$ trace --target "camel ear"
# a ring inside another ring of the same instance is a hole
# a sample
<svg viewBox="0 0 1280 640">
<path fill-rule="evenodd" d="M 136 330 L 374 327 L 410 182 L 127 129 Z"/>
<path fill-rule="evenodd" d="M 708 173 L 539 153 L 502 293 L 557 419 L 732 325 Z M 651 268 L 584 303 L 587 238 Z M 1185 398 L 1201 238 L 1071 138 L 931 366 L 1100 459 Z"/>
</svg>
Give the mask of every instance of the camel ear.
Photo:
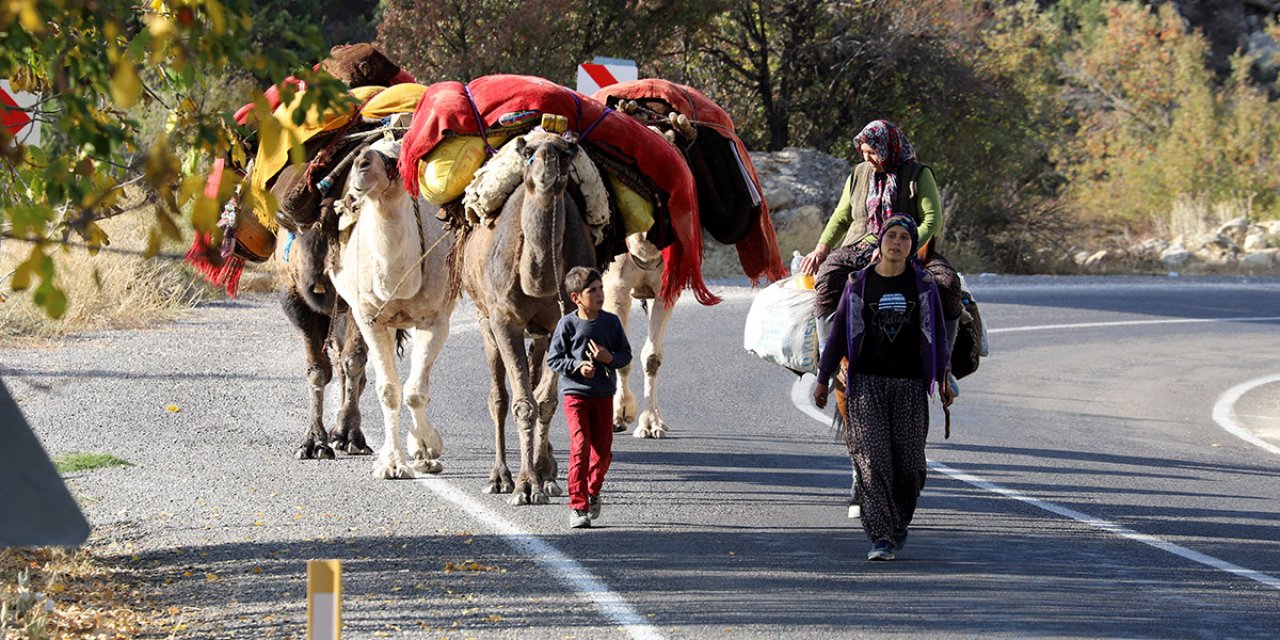
<svg viewBox="0 0 1280 640">
<path fill-rule="evenodd" d="M 532 155 L 532 151 L 527 149 L 527 143 L 524 137 L 517 137 L 514 141 L 516 152 L 526 159 L 527 159 Z"/>
</svg>

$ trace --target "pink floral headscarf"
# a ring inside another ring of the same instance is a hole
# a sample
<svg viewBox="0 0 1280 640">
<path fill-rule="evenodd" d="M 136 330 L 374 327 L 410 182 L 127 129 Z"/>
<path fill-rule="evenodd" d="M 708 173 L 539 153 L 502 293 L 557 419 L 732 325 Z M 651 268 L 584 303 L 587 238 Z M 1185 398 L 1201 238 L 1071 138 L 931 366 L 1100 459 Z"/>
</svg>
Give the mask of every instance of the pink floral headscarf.
<svg viewBox="0 0 1280 640">
<path fill-rule="evenodd" d="M 894 214 L 898 189 L 898 170 L 906 163 L 915 159 L 915 150 L 895 124 L 880 118 L 871 122 L 854 139 L 854 146 L 859 149 L 863 143 L 869 145 L 882 160 L 885 171 L 874 175 L 868 190 L 866 205 L 868 214 L 867 225 L 868 232 L 879 235 L 886 220 Z M 913 216 L 915 212 L 898 212 Z"/>
</svg>

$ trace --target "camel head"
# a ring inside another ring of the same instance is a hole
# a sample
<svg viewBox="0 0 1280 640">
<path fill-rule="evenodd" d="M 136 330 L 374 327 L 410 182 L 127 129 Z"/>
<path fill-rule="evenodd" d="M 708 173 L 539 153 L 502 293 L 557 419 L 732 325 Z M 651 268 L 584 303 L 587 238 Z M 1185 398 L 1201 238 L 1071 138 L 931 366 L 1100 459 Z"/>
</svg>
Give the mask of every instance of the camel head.
<svg viewBox="0 0 1280 640">
<path fill-rule="evenodd" d="M 397 140 L 380 139 L 359 152 L 351 168 L 347 186 L 347 195 L 353 199 L 364 197 L 379 197 L 392 194 L 388 190 L 395 189 L 404 190 L 400 185 L 397 164 L 401 148 L 401 142 Z"/>
<path fill-rule="evenodd" d="M 580 149 L 576 142 L 576 136 L 571 134 L 567 136 L 538 132 L 515 139 L 516 148 L 525 162 L 524 182 L 526 189 L 532 192 L 560 196 L 567 185 L 569 168 Z"/>
</svg>

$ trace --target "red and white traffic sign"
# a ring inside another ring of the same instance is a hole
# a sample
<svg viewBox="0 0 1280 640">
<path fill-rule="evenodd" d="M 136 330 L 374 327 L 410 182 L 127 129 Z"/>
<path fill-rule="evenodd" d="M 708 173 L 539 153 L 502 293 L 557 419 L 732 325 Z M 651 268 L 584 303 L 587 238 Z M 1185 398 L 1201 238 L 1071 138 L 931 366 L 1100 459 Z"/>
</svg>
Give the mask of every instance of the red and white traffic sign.
<svg viewBox="0 0 1280 640">
<path fill-rule="evenodd" d="M 27 145 L 37 145 L 39 141 L 39 122 L 33 119 L 28 110 L 39 101 L 39 95 L 30 93 L 13 91 L 9 81 L 5 79 L 0 81 L 0 123 L 19 143 Z"/>
<path fill-rule="evenodd" d="M 579 64 L 577 75 L 577 91 L 588 95 L 592 95 L 601 88 L 622 82 L 638 80 L 638 70 L 635 62 L 631 60 L 597 57 L 590 63 Z"/>
</svg>

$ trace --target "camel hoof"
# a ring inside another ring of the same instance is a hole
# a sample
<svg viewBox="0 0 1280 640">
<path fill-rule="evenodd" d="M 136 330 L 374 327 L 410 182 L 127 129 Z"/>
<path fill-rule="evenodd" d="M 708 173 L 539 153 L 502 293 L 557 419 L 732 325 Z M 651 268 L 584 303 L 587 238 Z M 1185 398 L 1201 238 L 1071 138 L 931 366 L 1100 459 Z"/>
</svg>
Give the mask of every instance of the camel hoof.
<svg viewBox="0 0 1280 640">
<path fill-rule="evenodd" d="M 530 501 L 534 505 L 546 505 L 550 504 L 550 500 L 547 494 L 542 492 L 534 492 Z"/>
<path fill-rule="evenodd" d="M 442 472 L 444 468 L 442 464 L 438 460 L 432 459 L 430 460 L 415 460 L 411 465 L 414 470 L 418 473 L 429 474 L 438 474 Z"/>
<path fill-rule="evenodd" d="M 529 496 L 523 493 L 514 493 L 507 501 L 510 506 L 525 506 L 530 503 Z"/>
<path fill-rule="evenodd" d="M 391 465 L 385 465 L 381 463 L 375 466 L 373 474 L 375 478 L 392 480 L 399 479 L 411 479 L 415 477 L 413 469 L 402 463 Z"/>
<path fill-rule="evenodd" d="M 371 455 L 374 451 L 367 446 L 360 446 L 353 442 L 347 445 L 345 449 L 349 455 Z"/>
<path fill-rule="evenodd" d="M 305 460 L 312 459 L 313 457 L 310 447 L 306 445 L 302 445 L 296 450 L 294 455 L 297 460 Z"/>
<path fill-rule="evenodd" d="M 333 449 L 326 445 L 317 445 L 314 458 L 324 460 L 331 460 L 335 459 L 335 454 Z"/>
<path fill-rule="evenodd" d="M 624 423 L 615 422 L 613 426 L 613 433 L 621 433 L 627 431 L 627 425 Z"/>
<path fill-rule="evenodd" d="M 563 490 L 555 480 L 547 482 L 544 486 L 544 490 L 546 494 L 552 497 L 559 497 L 565 495 Z"/>
</svg>

